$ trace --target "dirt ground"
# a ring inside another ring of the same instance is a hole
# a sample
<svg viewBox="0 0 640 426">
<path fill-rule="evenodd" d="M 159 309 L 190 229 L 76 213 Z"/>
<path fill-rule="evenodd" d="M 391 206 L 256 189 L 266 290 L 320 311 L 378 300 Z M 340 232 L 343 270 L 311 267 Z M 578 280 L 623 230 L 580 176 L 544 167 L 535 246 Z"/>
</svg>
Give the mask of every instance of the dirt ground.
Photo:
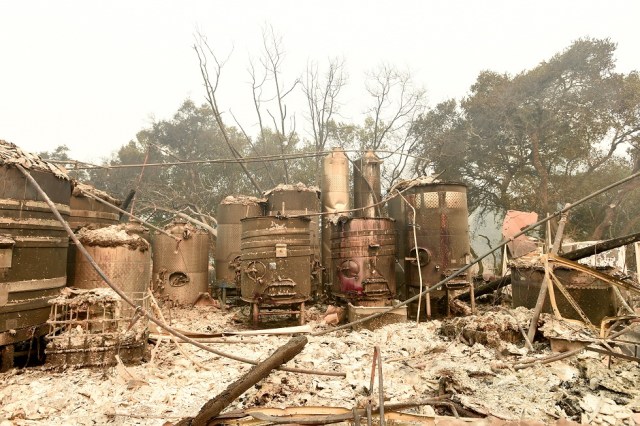
<svg viewBox="0 0 640 426">
<path fill-rule="evenodd" d="M 490 308 L 481 315 L 440 321 L 396 323 L 375 330 L 341 331 L 318 337 L 309 336 L 307 346 L 286 366 L 346 372 L 346 378 L 276 371 L 238 398 L 225 411 L 257 406 L 281 407 L 296 406 L 333 406 L 350 408 L 363 405 L 367 401 L 374 345 L 381 347 L 385 399 L 391 402 L 420 399 L 446 392 L 469 415 L 489 415 L 506 420 L 530 419 L 551 423 L 563 418 L 585 423 L 619 425 L 640 424 L 640 369 L 636 363 L 613 359 L 589 352 L 549 364 L 517 370 L 512 366 L 525 358 L 550 356 L 548 343 L 536 343 L 533 351 L 528 351 L 518 339 L 519 325 L 526 324 L 531 313 L 525 309 L 509 310 Z M 150 346 L 149 360 L 141 365 L 92 368 L 54 369 L 47 366 L 11 370 L 0 375 L 0 426 L 43 424 L 78 425 L 163 425 L 196 414 L 205 402 L 223 390 L 251 367 L 182 343 L 183 354 L 171 341 Z M 214 307 L 163 309 L 167 320 L 178 329 L 210 333 L 247 328 L 249 309 L 238 307 L 224 311 Z M 225 343 L 213 343 L 217 349 L 249 358 L 263 359 L 288 340 L 288 336 L 230 336 Z M 331 327 L 321 323 L 325 307 L 312 307 L 306 313 L 314 331 Z M 428 415 L 436 414 L 430 406 L 424 406 L 412 412 Z M 437 414 L 452 414 L 445 410 Z"/>
</svg>

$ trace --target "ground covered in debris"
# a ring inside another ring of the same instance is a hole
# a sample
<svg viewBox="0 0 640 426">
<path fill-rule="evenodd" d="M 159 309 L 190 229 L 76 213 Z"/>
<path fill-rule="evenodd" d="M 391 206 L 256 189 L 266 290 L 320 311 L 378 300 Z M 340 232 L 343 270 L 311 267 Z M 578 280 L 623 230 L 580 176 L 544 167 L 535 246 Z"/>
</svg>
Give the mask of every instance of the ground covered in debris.
<svg viewBox="0 0 640 426">
<path fill-rule="evenodd" d="M 512 367 L 525 358 L 550 356 L 547 344 L 536 344 L 533 351 L 528 351 L 517 338 L 529 317 L 529 311 L 494 308 L 480 315 L 418 324 L 414 322 L 391 324 L 377 330 L 341 331 L 318 337 L 309 337 L 309 343 L 287 366 L 348 373 L 346 378 L 275 372 L 241 396 L 227 410 L 258 406 L 283 407 L 301 405 L 350 407 L 363 406 L 368 397 L 373 347 L 380 346 L 382 356 L 385 399 L 391 402 L 421 399 L 445 393 L 450 394 L 465 416 L 480 414 L 510 420 L 533 419 L 551 423 L 560 418 L 600 424 L 640 424 L 640 370 L 637 364 L 614 359 L 609 367 L 607 358 L 588 352 L 549 364 L 516 370 Z M 155 346 L 147 363 L 135 366 L 53 370 L 47 366 L 12 370 L 0 375 L 0 425 L 63 424 L 161 425 L 195 415 L 206 401 L 223 390 L 251 367 L 183 344 L 181 352 L 172 342 L 163 341 Z M 224 311 L 214 307 L 164 310 L 166 319 L 179 329 L 210 333 L 246 328 L 248 308 L 236 308 Z M 288 336 L 229 336 L 224 343 L 212 343 L 217 349 L 248 358 L 263 359 L 288 340 Z M 308 313 L 312 329 L 324 329 L 322 309 L 312 307 Z M 432 407 L 422 407 L 414 412 L 433 415 Z"/>
</svg>

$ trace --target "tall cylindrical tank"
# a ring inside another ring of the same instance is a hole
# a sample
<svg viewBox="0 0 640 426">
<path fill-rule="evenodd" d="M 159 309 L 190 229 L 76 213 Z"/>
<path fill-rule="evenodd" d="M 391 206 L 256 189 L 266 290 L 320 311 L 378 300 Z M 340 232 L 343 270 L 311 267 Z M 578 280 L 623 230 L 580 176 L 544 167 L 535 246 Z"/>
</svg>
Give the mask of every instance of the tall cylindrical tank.
<svg viewBox="0 0 640 426">
<path fill-rule="evenodd" d="M 383 306 L 391 301 L 396 295 L 395 261 L 396 257 L 396 232 L 393 219 L 384 218 L 353 218 L 333 226 L 331 242 L 333 260 L 332 265 L 332 272 L 334 276 L 332 290 L 334 295 L 347 300 L 355 305 L 370 306 Z"/>
<path fill-rule="evenodd" d="M 69 237 L 62 226 L 33 187 L 13 164 L 20 164 L 29 172 L 55 204 L 62 216 L 68 220 L 70 211 L 69 204 L 71 191 L 70 182 L 64 171 L 34 155 L 26 153 L 13 144 L 0 140 L 0 355 L 0 369 L 12 367 L 14 344 L 43 336 L 48 330 L 46 323 L 50 313 L 49 299 L 56 296 L 66 283 L 66 260 Z"/>
<path fill-rule="evenodd" d="M 397 190 L 404 191 L 401 196 L 396 196 L 390 203 L 389 212 L 396 220 L 399 236 L 398 257 L 405 260 L 405 274 L 406 296 L 411 297 L 419 292 L 420 276 L 422 277 L 423 289 L 435 284 L 470 262 L 470 247 L 468 227 L 468 213 L 466 191 L 466 186 L 460 183 L 435 181 L 429 178 L 420 178 L 416 180 L 403 182 L 396 186 Z M 430 300 L 436 304 L 432 308 L 432 315 L 436 316 L 443 315 L 448 312 L 447 291 L 469 286 L 470 278 L 467 274 L 461 274 L 446 284 L 444 288 L 434 290 L 430 294 Z M 417 246 L 414 241 L 414 229 Z M 415 208 L 415 220 L 413 214 Z M 418 268 L 420 264 L 420 275 Z"/>
<path fill-rule="evenodd" d="M 256 305 L 272 306 L 304 302 L 310 298 L 313 253 L 310 244 L 309 218 L 303 217 L 290 218 L 272 216 L 252 217 L 242 219 L 241 258 L 241 299 Z"/>
<path fill-rule="evenodd" d="M 119 213 L 113 209 L 87 196 L 89 194 L 120 207 L 121 201 L 114 198 L 105 192 L 97 189 L 90 185 L 76 181 L 72 181 L 73 188 L 70 203 L 71 213 L 69 221 L 69 225 L 74 231 L 81 227 L 88 226 L 96 228 L 119 224 Z"/>
<path fill-rule="evenodd" d="M 281 215 L 286 216 L 305 215 L 311 213 L 320 213 L 320 192 L 319 188 L 299 183 L 295 185 L 288 185 L 282 184 L 264 193 L 266 200 L 266 216 L 273 216 Z M 314 261 L 320 264 L 320 236 L 319 215 L 310 215 L 310 225 L 311 247 L 313 254 Z M 317 295 L 320 290 L 320 276 L 312 281 L 312 294 Z"/>
<path fill-rule="evenodd" d="M 76 234 L 78 238 L 90 255 L 111 281 L 123 291 L 132 295 L 139 294 L 148 290 L 151 280 L 151 255 L 149 243 L 138 235 L 127 232 L 124 225 L 114 225 L 93 230 L 88 228 L 81 228 Z M 73 281 L 75 287 L 86 289 L 108 287 L 88 261 L 81 253 L 76 252 L 76 260 Z"/>
<path fill-rule="evenodd" d="M 381 199 L 381 183 L 380 174 L 381 160 L 377 157 L 373 151 L 367 151 L 363 157 L 355 161 L 353 175 L 354 205 L 354 209 L 359 209 L 354 212 L 354 216 L 359 217 L 367 217 L 371 218 L 380 217 L 381 206 L 377 205 Z"/>
<path fill-rule="evenodd" d="M 217 286 L 223 289 L 230 288 L 235 288 L 239 284 L 237 267 L 239 267 L 240 249 L 240 243 L 242 230 L 241 221 L 243 218 L 250 217 L 261 216 L 263 211 L 261 204 L 264 200 L 255 197 L 241 195 L 237 196 L 228 196 L 219 204 L 217 212 L 218 231 L 215 258 L 215 266 L 216 282 Z"/>
<path fill-rule="evenodd" d="M 321 220 L 322 264 L 325 267 L 322 281 L 327 286 L 331 285 L 333 275 L 330 271 L 331 259 L 331 223 L 336 223 L 341 215 L 340 213 L 349 209 L 349 161 L 344 151 L 339 148 L 335 148 L 323 159 L 322 192 L 322 212 L 332 214 L 323 215 Z"/>
<path fill-rule="evenodd" d="M 179 242 L 167 235 L 158 233 L 152 239 L 154 291 L 161 297 L 165 297 L 178 304 L 193 304 L 201 293 L 208 292 L 208 274 L 209 232 L 197 228 L 184 221 L 175 219 L 172 223 L 164 228 L 168 233 L 182 239 Z"/>
</svg>

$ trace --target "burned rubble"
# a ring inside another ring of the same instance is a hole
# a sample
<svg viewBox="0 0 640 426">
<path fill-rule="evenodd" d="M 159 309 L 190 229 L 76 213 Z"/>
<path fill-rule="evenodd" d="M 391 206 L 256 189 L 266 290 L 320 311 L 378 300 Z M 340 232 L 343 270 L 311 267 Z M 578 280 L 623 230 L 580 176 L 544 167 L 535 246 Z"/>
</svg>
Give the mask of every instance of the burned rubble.
<svg viewBox="0 0 640 426">
<path fill-rule="evenodd" d="M 161 234 L 143 233 L 141 222 L 108 226 L 109 220 L 72 230 L 59 212 L 70 206 L 54 202 L 22 164 L 43 166 L 35 159 L 0 164 L 30 185 L 59 222 L 60 276 L 54 277 L 59 285 L 37 299 L 47 302 L 33 328 L 21 328 L 21 344 L 3 346 L 2 366 L 26 345 L 46 345 L 44 365 L 0 372 L 0 425 L 25 425 L 34 423 L 151 425 L 248 424 L 464 424 L 569 424 L 640 425 L 638 314 L 633 301 L 640 291 L 636 283 L 563 258 L 557 253 L 563 230 L 559 225 L 552 249 L 528 239 L 511 261 L 513 304 L 501 305 L 496 297 L 476 305 L 474 274 L 477 261 L 470 258 L 465 184 L 424 177 L 406 181 L 389 191 L 390 217 L 381 217 L 378 161 L 373 153 L 362 158 L 356 178 L 361 195 L 356 215 L 349 208 L 349 169 L 345 151 L 335 150 L 325 158 L 326 194 L 306 185 L 278 186 L 263 199 L 236 195 L 223 199 L 217 244 L 215 277 L 209 276 L 208 234 L 203 230 L 200 248 L 189 249 L 197 228 L 174 223 L 164 230 L 145 224 Z M 1 330 L 4 337 L 18 334 L 10 326 L 29 313 L 26 308 Z M 76 245 L 75 262 L 66 263 L 69 239 Z M 18 292 L 38 282 L 36 277 L 30 283 L 7 281 Z M 0 314 L 16 311 L 6 299 L 0 305 Z M 500 248 L 524 233 L 521 229 L 506 237 Z M 294 193 L 309 195 L 309 201 L 298 205 Z M 29 262 L 2 266 L 12 273 Z M 4 238 L 17 244 L 25 239 L 18 234 Z M 158 245 L 159 235 L 166 240 L 164 257 Z M 588 296 L 595 287 L 608 297 Z M 14 245 L 3 242 L 3 250 L 14 250 Z M 75 287 L 64 287 L 67 276 Z M 89 222 L 91 215 L 76 216 Z"/>
<path fill-rule="evenodd" d="M 385 401 L 390 403 L 446 395 L 464 418 L 491 416 L 504 420 L 536 419 L 549 424 L 563 418 L 581 422 L 586 420 L 601 424 L 633 424 L 640 402 L 637 384 L 640 379 L 640 369 L 635 362 L 620 360 L 609 362 L 595 353 L 583 352 L 567 359 L 544 365 L 533 364 L 528 368 L 516 370 L 514 365 L 526 358 L 543 359 L 551 354 L 547 345 L 537 343 L 533 352 L 527 350 L 521 342 L 513 343 L 496 338 L 490 345 L 469 341 L 461 332 L 452 334 L 444 330 L 458 327 L 456 320 L 447 320 L 418 323 L 389 324 L 374 331 L 342 332 L 319 337 L 308 336 L 309 344 L 287 365 L 305 368 L 319 368 L 345 371 L 348 375 L 343 379 L 276 371 L 267 379 L 255 385 L 228 407 L 227 411 L 258 407 L 320 406 L 329 407 L 361 407 L 369 397 L 371 366 L 374 345 L 381 350 Z M 41 420 L 66 424 L 162 424 L 195 414 L 211 395 L 218 393 L 250 367 L 189 347 L 188 357 L 177 350 L 175 343 L 156 341 L 149 363 L 131 366 L 108 366 L 62 372 L 53 371 L 45 367 L 3 373 L 4 388 L 0 392 L 0 416 L 19 425 Z M 174 308 L 164 313 L 176 328 L 211 334 L 237 329 L 239 319 L 245 321 L 248 311 L 238 307 L 223 312 L 215 308 Z M 263 359 L 288 340 L 288 336 L 228 336 L 235 354 Z M 467 328 L 481 331 L 498 314 L 494 309 L 467 319 Z M 422 406 L 411 410 L 420 415 L 452 414 L 445 407 Z M 517 320 L 505 313 L 499 320 L 505 328 L 517 332 Z M 315 312 L 317 318 L 309 321 L 313 329 L 323 329 L 320 312 Z M 520 320 L 531 314 L 519 308 L 516 314 Z"/>
</svg>

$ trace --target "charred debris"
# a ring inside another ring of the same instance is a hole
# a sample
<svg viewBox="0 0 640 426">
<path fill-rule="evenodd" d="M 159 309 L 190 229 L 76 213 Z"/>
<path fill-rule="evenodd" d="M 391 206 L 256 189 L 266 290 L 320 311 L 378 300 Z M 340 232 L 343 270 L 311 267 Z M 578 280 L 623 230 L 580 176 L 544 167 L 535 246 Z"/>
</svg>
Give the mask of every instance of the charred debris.
<svg viewBox="0 0 640 426">
<path fill-rule="evenodd" d="M 465 185 L 426 177 L 400 182 L 382 197 L 379 159 L 372 151 L 353 162 L 353 174 L 345 152 L 336 148 L 323 159 L 322 189 L 305 185 L 280 185 L 258 197 L 231 195 L 220 203 L 215 230 L 182 215 L 161 229 L 120 208 L 120 201 L 94 187 L 70 180 L 63 169 L 0 140 L 0 350 L 1 356 L 0 424 L 30 424 L 35 421 L 69 424 L 382 424 L 554 424 L 587 423 L 617 425 L 640 425 L 639 308 L 640 287 L 622 262 L 624 247 L 640 240 L 637 234 L 602 242 L 562 245 L 562 226 L 572 208 L 592 197 L 581 199 L 542 220 L 526 212 L 508 212 L 503 225 L 504 275 L 488 281 L 477 277 L 477 263 L 491 253 L 471 258 Z M 525 234 L 556 216 L 561 220 L 554 241 L 540 242 Z"/>
</svg>

